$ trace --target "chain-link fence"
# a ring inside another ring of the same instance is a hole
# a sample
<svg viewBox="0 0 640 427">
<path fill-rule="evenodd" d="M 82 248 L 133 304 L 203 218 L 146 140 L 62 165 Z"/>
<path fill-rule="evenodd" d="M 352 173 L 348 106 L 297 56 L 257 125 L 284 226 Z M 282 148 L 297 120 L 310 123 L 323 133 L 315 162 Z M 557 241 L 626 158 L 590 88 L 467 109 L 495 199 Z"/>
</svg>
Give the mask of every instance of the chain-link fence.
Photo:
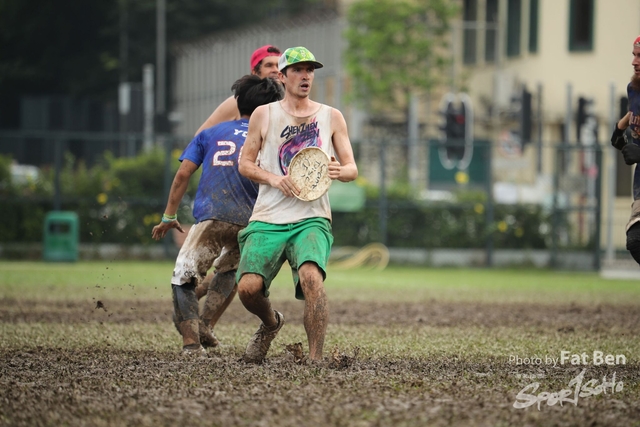
<svg viewBox="0 0 640 427">
<path fill-rule="evenodd" d="M 624 230 L 631 198 L 611 194 L 609 188 L 630 180 L 631 169 L 625 166 L 629 175 L 609 173 L 611 164 L 615 165 L 617 152 L 572 144 L 550 143 L 518 150 L 501 141 L 476 140 L 473 145 L 473 154 L 466 168 L 459 168 L 457 148 L 437 140 L 408 141 L 404 138 L 384 138 L 352 141 L 360 173 L 357 185 L 368 193 L 362 209 L 342 210 L 340 204 L 335 205 L 333 226 L 337 246 L 359 246 L 379 241 L 392 248 L 403 248 L 414 253 L 444 249 L 463 257 L 465 251 L 476 251 L 475 265 L 504 265 L 500 257 L 520 253 L 542 258 L 542 264 L 561 267 L 574 264 L 571 257 L 580 257 L 587 268 L 598 269 L 610 245 L 614 254 L 624 254 Z M 38 151 L 41 179 L 50 181 L 38 190 L 29 187 L 27 178 L 15 175 L 13 184 L 22 183 L 19 192 L 9 192 L 5 186 L 1 195 L 6 227 L 2 242 L 37 242 L 41 240 L 41 221 L 48 210 L 72 210 L 80 212 L 81 242 L 154 245 L 149 232 L 163 210 L 172 179 L 179 163 L 176 158 L 189 140 L 169 135 L 155 135 L 156 157 L 135 163 L 135 158 L 145 157 L 141 134 L 118 134 L 43 132 L 2 132 L 0 136 L 0 147 L 14 146 L 15 159 L 20 160 L 20 154 Z M 114 165 L 106 158 L 132 161 L 128 166 L 119 165 L 118 175 L 109 175 L 104 169 Z M 417 169 L 418 183 L 410 183 L 407 157 L 411 153 L 419 158 L 411 163 Z M 186 196 L 180 213 L 185 220 L 189 217 L 191 198 Z M 546 174 L 537 172 L 538 156 L 542 156 Z M 106 178 L 97 179 L 92 170 L 101 166 Z"/>
</svg>

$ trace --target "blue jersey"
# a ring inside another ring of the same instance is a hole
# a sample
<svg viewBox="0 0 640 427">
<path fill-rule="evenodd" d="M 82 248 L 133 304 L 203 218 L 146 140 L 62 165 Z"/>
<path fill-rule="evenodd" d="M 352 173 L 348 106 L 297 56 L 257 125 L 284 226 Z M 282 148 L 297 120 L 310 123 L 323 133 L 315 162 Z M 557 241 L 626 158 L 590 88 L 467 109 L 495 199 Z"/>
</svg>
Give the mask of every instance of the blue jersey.
<svg viewBox="0 0 640 427">
<path fill-rule="evenodd" d="M 631 88 L 631 84 L 627 85 L 628 103 L 628 107 L 631 114 L 629 124 L 630 133 L 632 138 L 631 144 L 632 143 L 640 145 L 640 92 Z M 636 167 L 635 170 L 633 182 L 633 194 L 634 200 L 640 200 L 640 168 Z"/>
<path fill-rule="evenodd" d="M 197 222 L 210 219 L 214 219 L 240 225 L 247 225 L 253 209 L 258 192 L 258 185 L 240 174 L 238 168 L 238 159 L 246 138 L 248 127 L 248 119 L 241 119 L 235 121 L 225 122 L 204 130 L 197 135 L 185 149 L 179 160 L 187 159 L 199 166 L 202 165 L 202 172 L 198 187 L 193 210 L 193 215 Z"/>
</svg>

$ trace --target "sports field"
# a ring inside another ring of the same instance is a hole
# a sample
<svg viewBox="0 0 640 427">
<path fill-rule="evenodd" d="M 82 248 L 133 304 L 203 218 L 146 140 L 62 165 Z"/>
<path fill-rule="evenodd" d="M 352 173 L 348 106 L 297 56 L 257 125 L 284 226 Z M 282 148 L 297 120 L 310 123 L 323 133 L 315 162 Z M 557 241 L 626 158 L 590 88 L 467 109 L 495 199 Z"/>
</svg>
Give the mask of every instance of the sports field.
<svg viewBox="0 0 640 427">
<path fill-rule="evenodd" d="M 640 281 L 606 280 L 593 273 L 516 270 L 388 268 L 384 270 L 329 270 L 326 285 L 331 311 L 323 365 L 300 364 L 299 342 L 306 353 L 306 338 L 302 324 L 303 303 L 294 299 L 289 270 L 283 269 L 272 288 L 273 307 L 285 314 L 286 324 L 274 342 L 264 366 L 246 365 L 238 360 L 259 322 L 235 299 L 215 330 L 223 346 L 209 350 L 207 359 L 189 360 L 180 356 L 181 340 L 171 321 L 170 276 L 174 263 L 81 262 L 72 264 L 1 261 L 0 266 L 0 425 L 137 426 L 506 426 L 640 426 Z"/>
</svg>

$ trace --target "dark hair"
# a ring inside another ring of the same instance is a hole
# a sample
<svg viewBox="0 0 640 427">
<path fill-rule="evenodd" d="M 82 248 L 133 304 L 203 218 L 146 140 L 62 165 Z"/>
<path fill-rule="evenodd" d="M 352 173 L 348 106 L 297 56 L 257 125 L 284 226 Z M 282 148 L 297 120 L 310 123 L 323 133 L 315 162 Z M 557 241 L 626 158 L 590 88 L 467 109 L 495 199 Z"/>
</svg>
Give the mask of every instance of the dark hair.
<svg viewBox="0 0 640 427">
<path fill-rule="evenodd" d="M 278 56 L 282 53 L 278 48 L 274 46 L 271 46 L 267 48 L 267 52 L 274 54 L 271 56 Z M 258 74 L 264 58 L 257 63 L 253 69 L 254 74 Z"/>
<path fill-rule="evenodd" d="M 275 80 L 269 77 L 262 79 L 256 75 L 246 75 L 236 81 L 231 88 L 237 101 L 238 109 L 242 116 L 251 115 L 258 106 L 281 100 L 285 94 L 281 84 Z"/>
</svg>

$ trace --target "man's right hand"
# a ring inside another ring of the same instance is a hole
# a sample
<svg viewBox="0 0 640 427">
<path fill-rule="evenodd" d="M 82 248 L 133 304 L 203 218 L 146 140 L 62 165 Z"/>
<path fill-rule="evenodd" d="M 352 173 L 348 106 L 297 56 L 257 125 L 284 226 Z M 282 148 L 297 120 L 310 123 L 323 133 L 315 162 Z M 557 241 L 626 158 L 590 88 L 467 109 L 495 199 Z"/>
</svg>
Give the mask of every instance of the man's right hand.
<svg viewBox="0 0 640 427">
<path fill-rule="evenodd" d="M 280 190 L 286 197 L 293 197 L 300 194 L 300 190 L 288 174 L 284 176 L 273 176 L 271 182 L 270 180 L 269 185 Z"/>
<path fill-rule="evenodd" d="M 627 145 L 627 140 L 625 132 L 625 130 L 621 129 L 618 128 L 616 123 L 611 139 L 612 146 L 621 151 L 623 147 Z"/>
</svg>

